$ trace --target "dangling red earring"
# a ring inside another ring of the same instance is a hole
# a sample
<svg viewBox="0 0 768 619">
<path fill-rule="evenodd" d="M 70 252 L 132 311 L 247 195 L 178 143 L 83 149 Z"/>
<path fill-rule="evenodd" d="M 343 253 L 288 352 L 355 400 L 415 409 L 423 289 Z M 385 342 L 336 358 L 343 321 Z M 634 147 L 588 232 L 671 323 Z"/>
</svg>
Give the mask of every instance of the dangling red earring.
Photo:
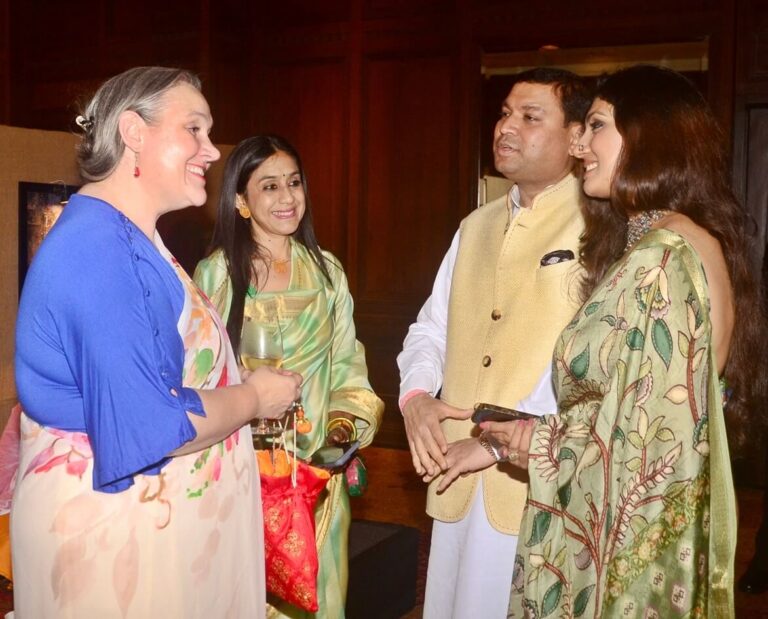
<svg viewBox="0 0 768 619">
<path fill-rule="evenodd" d="M 135 164 L 134 168 L 133 175 L 136 178 L 140 177 L 139 158 L 138 152 L 135 152 Z"/>
</svg>

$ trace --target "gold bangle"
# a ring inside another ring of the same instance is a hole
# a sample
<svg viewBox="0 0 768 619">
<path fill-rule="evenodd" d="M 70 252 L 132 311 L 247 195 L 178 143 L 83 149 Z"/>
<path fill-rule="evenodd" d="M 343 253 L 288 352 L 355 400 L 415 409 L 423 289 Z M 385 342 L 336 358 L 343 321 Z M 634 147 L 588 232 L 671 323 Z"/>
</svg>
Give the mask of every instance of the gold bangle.
<svg viewBox="0 0 768 619">
<path fill-rule="evenodd" d="M 347 432 L 348 436 L 348 441 L 351 442 L 357 439 L 357 430 L 355 424 L 350 420 L 344 417 L 337 417 L 330 420 L 326 426 L 326 436 L 330 434 L 335 428 L 340 427 L 344 428 Z"/>
</svg>

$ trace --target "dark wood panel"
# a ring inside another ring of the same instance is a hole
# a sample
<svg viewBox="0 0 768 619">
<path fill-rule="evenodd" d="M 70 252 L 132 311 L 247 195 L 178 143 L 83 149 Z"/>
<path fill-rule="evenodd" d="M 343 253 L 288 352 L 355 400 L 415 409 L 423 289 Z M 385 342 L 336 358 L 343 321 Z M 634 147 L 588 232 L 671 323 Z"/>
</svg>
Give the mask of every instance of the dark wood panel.
<svg viewBox="0 0 768 619">
<path fill-rule="evenodd" d="M 736 112 L 734 178 L 737 192 L 755 221 L 755 234 L 751 257 L 753 274 L 761 283 L 764 295 L 768 296 L 768 214 L 768 178 L 765 173 L 768 168 L 768 96 L 764 96 L 761 101 L 739 100 Z M 766 482 L 766 456 L 763 432 L 757 431 L 748 436 L 747 444 L 742 447 L 734 464 L 734 476 L 737 483 L 755 486 L 764 486 Z M 768 413 L 765 402 L 755 402 L 754 423 L 758 425 Z"/>
<path fill-rule="evenodd" d="M 276 29 L 298 25 L 313 25 L 344 20 L 348 18 L 352 2 L 348 0 L 324 0 L 320 1 L 310 0 L 282 0 L 278 2 L 260 2 L 254 15 L 255 19 L 261 21 L 267 29 L 272 28 Z"/>
<path fill-rule="evenodd" d="M 695 13 L 708 10 L 717 9 L 722 5 L 722 0 L 645 0 L 640 3 L 629 0 L 593 0 L 586 11 L 584 5 L 566 0 L 551 0 L 547 2 L 530 5 L 509 2 L 509 0 L 471 0 L 476 4 L 478 11 L 487 14 L 497 14 L 505 13 L 514 7 L 530 15 L 552 15 L 559 19 L 582 17 L 587 13 L 597 19 L 614 15 L 622 15 L 627 17 L 639 15 L 658 15 L 665 16 L 675 12 Z"/>
<path fill-rule="evenodd" d="M 10 45 L 10 0 L 0 0 L 0 124 L 10 124 L 10 119 L 11 68 Z"/>
<path fill-rule="evenodd" d="M 530 5 L 515 3 L 488 3 L 474 12 L 474 31 L 486 52 L 535 50 L 544 45 L 554 45 L 564 48 L 570 48 L 691 41 L 704 39 L 720 29 L 729 27 L 728 21 L 721 18 L 727 13 L 732 13 L 731 0 L 654 0 L 650 2 L 616 2 L 612 0 L 602 0 L 586 12 L 581 5 L 563 0 L 554 0 L 549 2 Z"/>
<path fill-rule="evenodd" d="M 347 230 L 345 214 L 347 210 L 347 135 L 348 113 L 345 63 L 337 61 L 301 64 L 277 64 L 264 68 L 264 78 L 255 96 L 261 98 L 264 105 L 264 119 L 258 128 L 259 132 L 280 134 L 287 138 L 298 150 L 302 158 L 308 180 L 318 238 L 322 246 L 332 251 L 345 261 L 347 254 Z"/>
<path fill-rule="evenodd" d="M 398 404 L 399 378 L 395 360 L 410 322 L 429 293 L 438 265 L 450 242 L 463 211 L 458 189 L 458 116 L 457 94 L 458 56 L 451 53 L 436 55 L 407 55 L 400 49 L 397 55 L 364 57 L 362 67 L 360 194 L 356 228 L 357 322 L 360 337 L 367 347 L 371 381 L 388 406 L 377 445 L 407 445 Z"/>
<path fill-rule="evenodd" d="M 455 0 L 422 0 L 415 2 L 412 0 L 363 0 L 363 13 L 366 18 L 373 18 L 399 16 L 405 16 L 417 14 L 439 14 L 454 13 L 456 4 Z"/>
<path fill-rule="evenodd" d="M 95 86 L 111 75 L 132 66 L 151 64 L 166 64 L 198 69 L 199 54 L 200 1 L 188 4 L 176 23 L 165 4 L 140 0 L 131 9 L 143 16 L 140 21 L 125 16 L 119 7 L 90 0 L 79 2 L 45 2 L 39 0 L 12 4 L 11 52 L 13 65 L 13 93 L 11 101 L 11 120 L 13 124 L 46 129 L 69 130 L 75 108 L 73 100 L 87 97 Z M 176 5 L 175 13 L 182 13 Z"/>
<path fill-rule="evenodd" d="M 737 4 L 737 26 L 740 34 L 739 41 L 739 61 L 737 71 L 738 88 L 743 91 L 749 89 L 743 87 L 756 82 L 768 82 L 768 4 L 763 0 L 740 0 Z M 768 87 L 764 87 L 767 91 Z"/>
<path fill-rule="evenodd" d="M 455 58 L 452 54 L 417 58 L 371 58 L 365 61 L 362 121 L 364 134 L 361 158 L 361 194 L 357 234 L 360 246 L 358 257 L 358 300 L 368 311 L 392 302 L 423 298 L 431 285 L 439 260 L 447 248 L 460 216 L 457 195 L 457 168 Z"/>
<path fill-rule="evenodd" d="M 757 233 L 753 247 L 752 262 L 753 272 L 761 282 L 764 295 L 768 296 L 768 265 L 766 259 L 768 255 L 768 179 L 765 172 L 768 168 L 768 5 L 762 0 L 734 0 L 736 5 L 735 86 L 736 93 L 733 122 L 733 174 L 735 191 L 754 219 Z M 764 438 L 761 432 L 756 432 L 741 451 L 741 457 L 734 462 L 734 477 L 738 483 L 761 486 L 766 482 Z M 765 403 L 756 403 L 755 419 L 766 416 Z"/>
<path fill-rule="evenodd" d="M 210 6 L 210 22 L 208 26 L 211 47 L 207 50 L 200 50 L 201 74 L 204 92 L 209 101 L 215 121 L 213 140 L 220 143 L 234 144 L 241 140 L 248 131 L 250 111 L 253 106 L 249 67 L 251 62 L 250 47 L 253 18 L 253 4 L 247 0 L 219 0 Z"/>
<path fill-rule="evenodd" d="M 766 104 L 752 107 L 747 110 L 747 133 L 748 137 L 746 169 L 746 206 L 756 224 L 756 238 L 762 240 L 754 250 L 753 259 L 754 272 L 759 275 L 763 271 L 763 267 L 768 227 L 768 177 L 765 172 L 768 168 L 768 100 Z"/>
<path fill-rule="evenodd" d="M 257 37 L 257 43 L 254 47 L 258 52 L 257 63 L 265 62 L 266 64 L 294 62 L 315 62 L 326 59 L 339 59 L 347 56 L 349 52 L 349 43 L 351 28 L 350 24 L 346 22 L 332 22 L 327 24 L 309 25 L 297 25 L 293 24 L 282 29 L 259 31 Z"/>
</svg>

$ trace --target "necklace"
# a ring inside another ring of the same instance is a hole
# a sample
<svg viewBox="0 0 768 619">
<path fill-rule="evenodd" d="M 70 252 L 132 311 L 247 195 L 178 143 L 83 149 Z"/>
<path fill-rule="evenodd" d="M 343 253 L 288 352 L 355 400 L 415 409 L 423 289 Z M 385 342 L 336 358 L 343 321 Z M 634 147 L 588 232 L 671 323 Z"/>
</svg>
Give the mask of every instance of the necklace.
<svg viewBox="0 0 768 619">
<path fill-rule="evenodd" d="M 276 274 L 284 274 L 288 273 L 291 260 L 289 256 L 287 259 L 282 260 L 272 259 L 269 264 L 269 267 L 273 269 Z"/>
<path fill-rule="evenodd" d="M 269 256 L 260 257 L 254 252 L 252 255 L 253 268 L 256 269 L 259 261 L 263 264 L 267 271 L 272 271 L 276 274 L 283 275 L 290 272 L 290 266 L 292 258 L 290 245 L 288 248 L 288 257 L 284 259 L 278 259 L 272 256 L 268 249 Z"/>
<path fill-rule="evenodd" d="M 652 225 L 669 215 L 671 211 L 662 209 L 639 212 L 628 217 L 627 228 L 625 252 L 634 245 L 648 232 Z"/>
<path fill-rule="evenodd" d="M 252 277 L 246 291 L 247 297 L 255 298 L 259 291 L 256 286 L 257 259 L 263 264 L 266 270 L 266 278 L 269 279 L 269 274 L 270 270 L 276 274 L 283 275 L 290 273 L 292 257 L 290 253 L 288 257 L 284 259 L 266 258 L 256 258 L 255 255 L 252 257 L 253 269 Z M 301 282 L 301 278 L 299 274 L 299 282 Z"/>
</svg>

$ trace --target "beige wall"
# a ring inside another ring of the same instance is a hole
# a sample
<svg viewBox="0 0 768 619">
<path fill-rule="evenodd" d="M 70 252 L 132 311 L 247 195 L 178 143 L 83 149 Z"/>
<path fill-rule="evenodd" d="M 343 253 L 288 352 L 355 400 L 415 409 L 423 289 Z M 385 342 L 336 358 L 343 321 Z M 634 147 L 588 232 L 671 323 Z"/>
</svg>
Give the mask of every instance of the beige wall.
<svg viewBox="0 0 768 619">
<path fill-rule="evenodd" d="M 16 401 L 13 367 L 15 322 L 18 305 L 18 186 L 19 181 L 47 183 L 62 182 L 77 186 L 80 182 L 76 167 L 75 156 L 76 136 L 67 133 L 24 129 L 0 125 L 0 222 L 0 318 L 0 428 L 4 426 L 9 412 Z M 215 164 L 209 175 L 209 203 L 204 207 L 207 215 L 212 221 L 215 216 L 215 201 L 220 188 L 223 163 Z M 222 152 L 222 161 L 231 152 L 232 146 L 218 146 Z"/>
</svg>

